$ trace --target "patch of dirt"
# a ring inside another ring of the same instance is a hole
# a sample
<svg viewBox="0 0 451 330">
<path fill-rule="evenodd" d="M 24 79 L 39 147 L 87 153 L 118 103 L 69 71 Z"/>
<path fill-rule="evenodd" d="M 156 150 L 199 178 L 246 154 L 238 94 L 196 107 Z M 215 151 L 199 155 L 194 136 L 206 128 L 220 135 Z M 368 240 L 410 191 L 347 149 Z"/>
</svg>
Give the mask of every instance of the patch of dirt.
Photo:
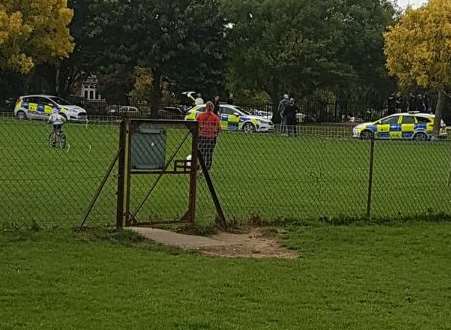
<svg viewBox="0 0 451 330">
<path fill-rule="evenodd" d="M 226 233 L 222 232 L 210 237 L 225 244 L 219 246 L 207 247 L 199 249 L 199 250 L 203 255 L 236 258 L 276 258 L 293 259 L 299 256 L 297 252 L 283 247 L 273 238 L 267 236 L 261 229 L 255 228 L 246 233 Z"/>
<path fill-rule="evenodd" d="M 276 239 L 277 235 L 277 231 L 263 228 L 254 228 L 236 233 L 230 233 L 222 232 L 209 236 L 202 236 L 182 234 L 167 230 L 157 228 L 145 227 L 131 227 L 127 229 L 134 231 L 145 238 L 161 244 L 182 249 L 199 251 L 202 255 L 235 258 L 279 258 L 292 259 L 296 258 L 300 255 L 295 251 L 282 247 Z"/>
</svg>

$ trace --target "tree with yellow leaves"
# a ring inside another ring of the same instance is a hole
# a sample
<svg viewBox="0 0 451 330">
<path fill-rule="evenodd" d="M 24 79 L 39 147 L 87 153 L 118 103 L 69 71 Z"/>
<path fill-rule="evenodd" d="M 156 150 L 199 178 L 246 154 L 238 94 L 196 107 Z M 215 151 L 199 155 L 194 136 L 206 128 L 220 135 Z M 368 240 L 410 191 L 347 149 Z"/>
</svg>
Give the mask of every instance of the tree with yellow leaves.
<svg viewBox="0 0 451 330">
<path fill-rule="evenodd" d="M 385 52 L 387 59 L 387 67 L 390 74 L 397 77 L 401 86 L 406 87 L 415 85 L 437 91 L 439 96 L 436 111 L 436 116 L 433 134 L 438 135 L 439 125 L 451 85 L 451 0 L 430 0 L 427 4 L 415 10 L 408 8 L 397 24 L 391 28 L 385 35 Z"/>
<path fill-rule="evenodd" d="M 0 4 L 0 71 L 5 70 L 10 70 L 22 73 L 27 73 L 37 64 L 50 62 L 53 60 L 68 57 L 74 47 L 68 27 L 73 17 L 73 11 L 67 7 L 67 0 L 2 0 Z"/>
</svg>

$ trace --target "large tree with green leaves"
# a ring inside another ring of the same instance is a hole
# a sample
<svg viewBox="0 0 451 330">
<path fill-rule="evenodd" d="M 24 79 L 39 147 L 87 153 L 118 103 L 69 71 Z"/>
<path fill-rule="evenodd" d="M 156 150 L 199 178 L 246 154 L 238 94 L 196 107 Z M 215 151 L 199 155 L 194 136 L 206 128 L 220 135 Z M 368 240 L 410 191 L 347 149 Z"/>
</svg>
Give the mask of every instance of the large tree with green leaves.
<svg viewBox="0 0 451 330">
<path fill-rule="evenodd" d="M 124 66 L 129 68 L 129 72 L 133 72 L 134 67 L 138 66 L 150 69 L 153 83 L 151 93 L 152 114 L 156 116 L 160 105 L 162 81 L 167 80 L 180 89 L 192 89 L 202 91 L 207 91 L 220 88 L 223 81 L 224 49 L 224 21 L 219 11 L 218 5 L 215 0 L 151 0 L 147 1 L 107 0 L 95 0 L 91 5 L 97 15 L 92 25 L 92 36 L 103 50 L 100 55 L 103 65 L 98 67 L 100 71 L 111 72 L 111 66 Z"/>
<path fill-rule="evenodd" d="M 338 0 L 312 1 L 305 0 L 223 0 L 223 10 L 229 22 L 228 38 L 232 47 L 229 75 L 236 88 L 250 88 L 266 91 L 276 103 L 282 93 L 288 91 L 299 91 L 305 94 L 321 89 L 333 91 L 348 89 L 354 89 L 358 86 L 377 87 L 384 86 L 387 76 L 384 68 L 383 35 L 385 28 L 391 21 L 395 12 L 389 1 L 357 0 L 342 1 Z"/>
</svg>

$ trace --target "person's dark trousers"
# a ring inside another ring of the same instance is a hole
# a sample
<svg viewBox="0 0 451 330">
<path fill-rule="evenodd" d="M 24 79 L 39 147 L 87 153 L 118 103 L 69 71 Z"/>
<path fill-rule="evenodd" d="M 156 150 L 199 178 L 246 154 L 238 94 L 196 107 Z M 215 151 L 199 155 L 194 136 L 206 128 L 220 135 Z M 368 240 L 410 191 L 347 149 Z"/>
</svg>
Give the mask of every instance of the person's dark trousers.
<svg viewBox="0 0 451 330">
<path fill-rule="evenodd" d="M 297 121 L 295 115 L 295 113 L 293 117 L 293 115 L 290 115 L 287 119 L 287 123 L 288 135 L 291 136 L 297 136 Z"/>
<path fill-rule="evenodd" d="M 213 154 L 216 144 L 216 138 L 211 138 L 199 136 L 198 149 L 201 154 L 202 154 L 207 170 L 210 170 L 212 165 L 213 158 Z"/>
</svg>

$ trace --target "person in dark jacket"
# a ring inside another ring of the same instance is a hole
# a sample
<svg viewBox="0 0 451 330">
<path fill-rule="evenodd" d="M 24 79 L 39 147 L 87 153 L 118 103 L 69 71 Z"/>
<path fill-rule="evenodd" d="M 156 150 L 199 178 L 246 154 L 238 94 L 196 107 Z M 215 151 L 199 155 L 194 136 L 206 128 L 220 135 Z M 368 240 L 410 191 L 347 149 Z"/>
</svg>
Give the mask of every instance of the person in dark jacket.
<svg viewBox="0 0 451 330">
<path fill-rule="evenodd" d="M 299 111 L 299 109 L 296 104 L 294 98 L 291 98 L 289 103 L 288 104 L 285 108 L 285 113 L 287 128 L 287 132 L 289 136 L 296 136 L 297 134 L 297 120 L 296 115 Z"/>
<path fill-rule="evenodd" d="M 219 114 L 220 108 L 220 96 L 215 96 L 213 100 L 214 108 L 213 112 L 217 115 Z"/>
<path fill-rule="evenodd" d="M 289 103 L 289 98 L 288 94 L 285 94 L 283 98 L 279 103 L 278 108 L 273 113 L 272 122 L 275 124 L 281 124 L 281 129 L 282 133 L 284 133 L 286 124 L 285 109 L 286 107 Z"/>
</svg>

